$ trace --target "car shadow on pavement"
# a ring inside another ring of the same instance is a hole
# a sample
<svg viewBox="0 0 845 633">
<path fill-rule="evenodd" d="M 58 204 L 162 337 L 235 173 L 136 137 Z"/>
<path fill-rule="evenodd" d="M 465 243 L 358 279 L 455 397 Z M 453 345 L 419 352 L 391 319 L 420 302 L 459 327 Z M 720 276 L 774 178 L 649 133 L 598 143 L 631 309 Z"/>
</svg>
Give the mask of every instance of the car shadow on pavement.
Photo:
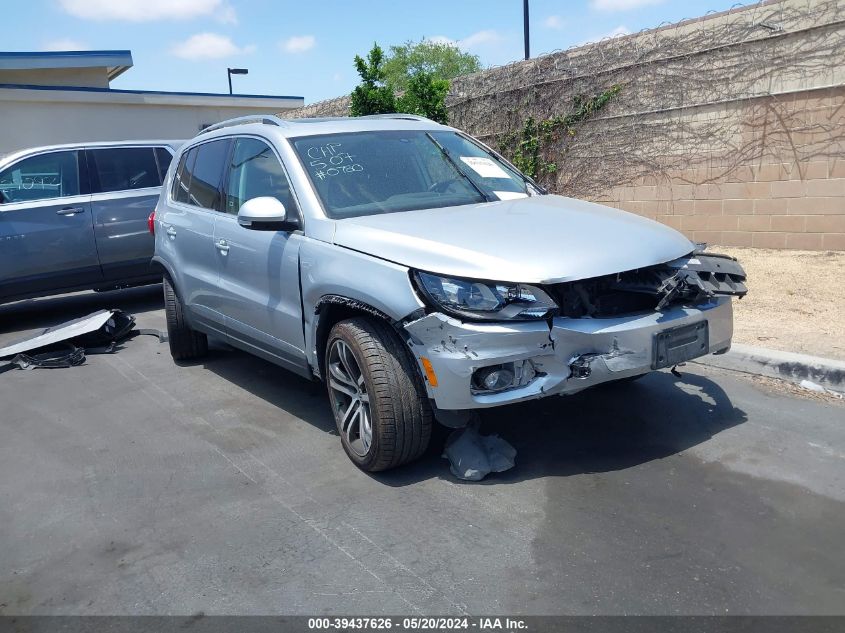
<svg viewBox="0 0 845 633">
<path fill-rule="evenodd" d="M 199 365 L 283 411 L 309 423 L 319 430 L 337 435 L 336 426 L 328 402 L 326 391 L 322 383 L 308 380 L 274 364 L 214 340 L 209 340 L 209 355 L 197 361 L 179 362 L 180 365 Z M 338 439 L 339 456 L 346 458 Z"/>
<path fill-rule="evenodd" d="M 515 468 L 502 473 L 492 473 L 479 484 L 498 485 L 542 477 L 618 471 L 675 454 L 706 441 L 715 435 L 748 420 L 745 412 L 734 406 L 721 387 L 711 379 L 698 374 L 684 373 L 679 379 L 666 370 L 650 374 L 637 382 L 602 386 L 567 397 L 556 397 L 482 411 L 482 435 L 497 434 L 514 446 L 517 451 Z M 447 461 L 440 456 L 448 430 L 436 433 L 428 454 L 418 462 L 397 470 L 374 475 L 378 480 L 390 486 L 402 486 L 437 477 L 460 481 L 450 474 Z"/>
<path fill-rule="evenodd" d="M 651 374 L 636 382 L 602 386 L 568 397 L 556 397 L 482 411 L 482 434 L 499 434 L 517 449 L 516 467 L 507 472 L 490 474 L 481 485 L 500 485 L 534 478 L 617 471 L 675 454 L 706 441 L 722 431 L 747 421 L 745 412 L 734 406 L 721 387 L 706 376 L 684 372 L 680 379 L 665 370 Z M 333 435 L 338 434 L 323 385 L 297 376 L 266 361 L 224 346 L 212 345 L 209 356 L 197 363 L 283 411 Z M 441 457 L 444 444 L 451 430 L 436 424 L 428 451 L 417 462 L 389 471 L 370 475 L 377 481 L 389 486 L 400 487 L 436 478 L 459 482 L 449 471 L 448 462 Z M 337 439 L 337 459 L 347 459 Z"/>
</svg>

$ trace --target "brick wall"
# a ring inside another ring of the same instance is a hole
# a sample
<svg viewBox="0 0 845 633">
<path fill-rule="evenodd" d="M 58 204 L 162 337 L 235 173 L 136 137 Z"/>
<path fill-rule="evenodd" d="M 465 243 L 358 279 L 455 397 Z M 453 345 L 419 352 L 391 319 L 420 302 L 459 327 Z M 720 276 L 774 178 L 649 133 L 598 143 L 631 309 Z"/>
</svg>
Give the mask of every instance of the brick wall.
<svg viewBox="0 0 845 633">
<path fill-rule="evenodd" d="M 845 250 L 845 148 L 835 147 L 817 156 L 797 161 L 778 144 L 779 150 L 725 173 L 724 165 L 717 159 L 705 165 L 692 166 L 659 178 L 647 176 L 598 196 L 596 201 L 654 219 L 680 230 L 695 241 L 731 246 L 817 250 Z M 845 126 L 845 87 L 805 91 L 792 95 L 793 107 L 814 120 L 826 123 L 832 129 Z M 734 112 L 727 111 L 725 116 L 743 117 L 743 110 L 754 106 L 751 101 L 737 104 Z M 805 143 L 801 130 L 792 132 L 796 143 Z"/>
</svg>

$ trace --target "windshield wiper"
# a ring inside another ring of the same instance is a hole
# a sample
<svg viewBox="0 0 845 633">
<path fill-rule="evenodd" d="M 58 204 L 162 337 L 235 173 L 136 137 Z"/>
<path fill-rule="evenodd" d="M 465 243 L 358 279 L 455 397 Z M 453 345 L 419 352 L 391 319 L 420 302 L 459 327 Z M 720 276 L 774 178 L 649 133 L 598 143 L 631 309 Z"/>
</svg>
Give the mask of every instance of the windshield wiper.
<svg viewBox="0 0 845 633">
<path fill-rule="evenodd" d="M 459 133 L 458 136 L 475 145 L 479 145 L 484 150 L 488 152 L 499 163 L 504 167 L 506 171 L 513 172 L 522 180 L 526 188 L 525 194 L 531 195 L 528 190 L 529 187 L 535 190 L 538 193 L 535 195 L 547 195 L 548 191 L 534 180 L 523 173 L 512 164 L 499 153 L 491 148 L 476 140 Z"/>
<path fill-rule="evenodd" d="M 490 202 L 499 201 L 498 197 L 493 197 L 482 190 L 461 168 L 454 160 L 446 149 L 430 133 L 426 132 L 426 136 L 431 140 L 440 151 L 446 159 L 463 178 L 468 181 L 473 188 L 479 193 L 486 202 Z"/>
</svg>

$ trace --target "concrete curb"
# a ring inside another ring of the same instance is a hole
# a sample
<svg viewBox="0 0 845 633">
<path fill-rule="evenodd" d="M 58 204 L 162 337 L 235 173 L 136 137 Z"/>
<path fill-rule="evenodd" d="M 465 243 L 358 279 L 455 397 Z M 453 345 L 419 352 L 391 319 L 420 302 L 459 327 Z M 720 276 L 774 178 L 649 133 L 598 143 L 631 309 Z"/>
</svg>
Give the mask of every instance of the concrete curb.
<svg viewBox="0 0 845 633">
<path fill-rule="evenodd" d="M 711 355 L 691 361 L 697 364 L 787 380 L 798 384 L 803 380 L 809 380 L 835 392 L 845 392 L 845 361 L 836 360 L 740 344 L 734 344 L 728 353 L 717 356 Z"/>
</svg>

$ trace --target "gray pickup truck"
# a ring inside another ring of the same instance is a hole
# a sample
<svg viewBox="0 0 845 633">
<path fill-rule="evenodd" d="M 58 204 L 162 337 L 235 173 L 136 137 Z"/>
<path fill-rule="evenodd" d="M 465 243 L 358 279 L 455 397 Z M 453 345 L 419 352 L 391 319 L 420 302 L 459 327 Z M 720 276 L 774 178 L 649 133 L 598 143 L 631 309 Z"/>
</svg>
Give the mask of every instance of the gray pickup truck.
<svg viewBox="0 0 845 633">
<path fill-rule="evenodd" d="M 24 150 L 0 159 L 0 303 L 40 296 L 87 289 L 108 289 L 160 281 L 162 277 L 149 269 L 155 242 L 148 229 L 148 218 L 158 200 L 161 184 L 180 141 L 126 141 L 49 146 Z"/>
</svg>

